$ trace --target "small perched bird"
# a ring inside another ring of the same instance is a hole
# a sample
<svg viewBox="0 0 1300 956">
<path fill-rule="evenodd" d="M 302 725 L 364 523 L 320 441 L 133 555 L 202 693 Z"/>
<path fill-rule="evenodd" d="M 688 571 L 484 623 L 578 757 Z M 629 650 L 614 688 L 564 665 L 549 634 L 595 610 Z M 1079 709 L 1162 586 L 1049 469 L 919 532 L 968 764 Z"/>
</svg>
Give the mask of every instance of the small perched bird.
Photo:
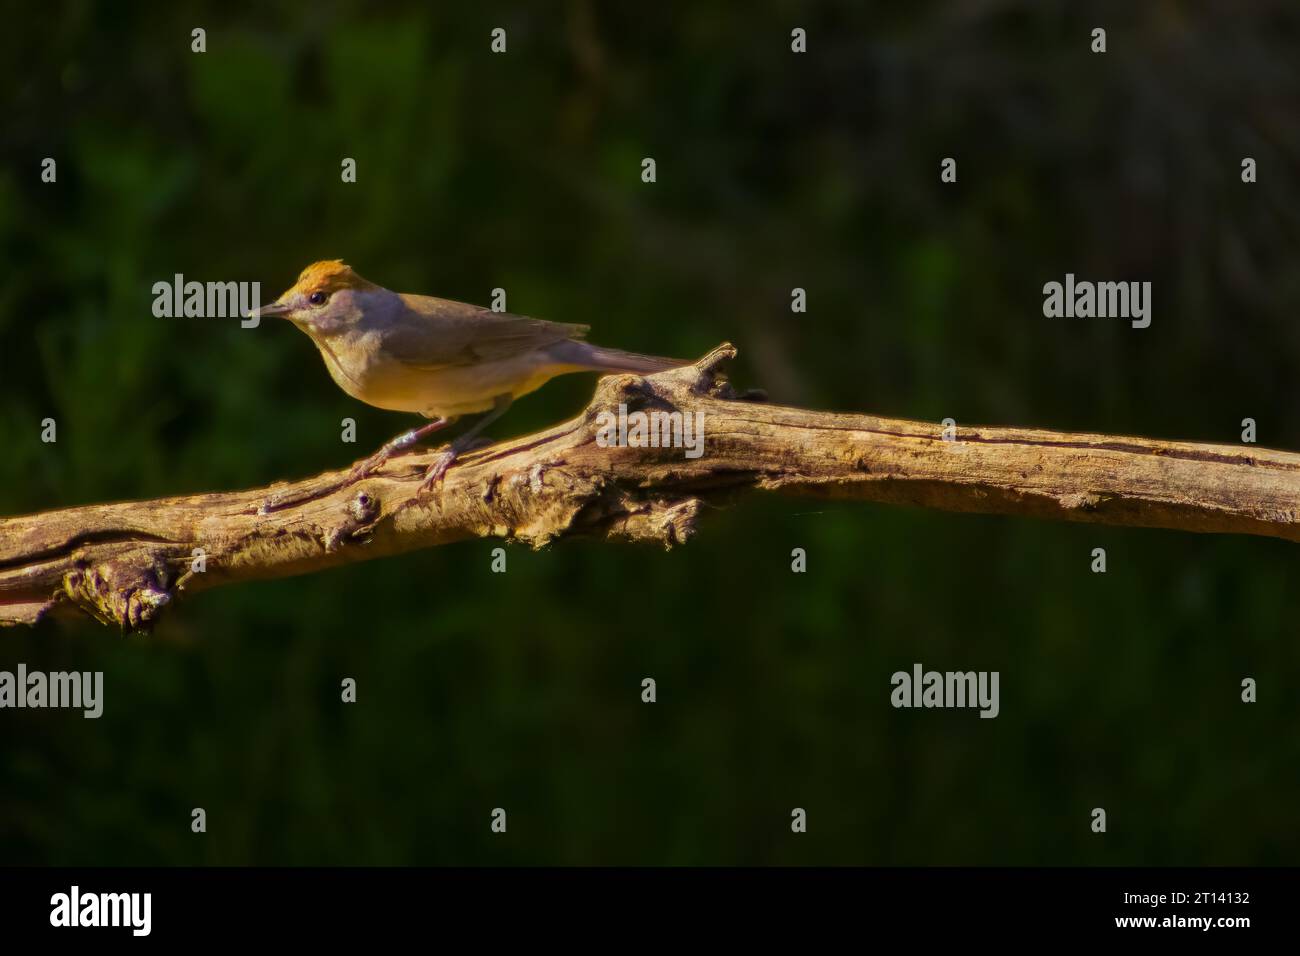
<svg viewBox="0 0 1300 956">
<path fill-rule="evenodd" d="M 557 375 L 582 371 L 652 373 L 687 364 L 682 361 L 604 348 L 581 341 L 590 327 L 528 318 L 443 299 L 393 292 L 367 281 L 338 259 L 310 264 L 282 296 L 256 313 L 261 317 L 283 316 L 309 336 L 318 348 L 334 381 L 349 395 L 375 407 L 420 414 L 432 421 L 398 436 L 353 468 L 349 481 L 356 481 L 377 470 L 394 454 L 467 414 L 487 413 L 442 452 L 427 471 L 421 493 L 438 484 L 458 455 L 469 448 L 483 429 L 505 413 L 514 398 L 530 393 Z"/>
</svg>

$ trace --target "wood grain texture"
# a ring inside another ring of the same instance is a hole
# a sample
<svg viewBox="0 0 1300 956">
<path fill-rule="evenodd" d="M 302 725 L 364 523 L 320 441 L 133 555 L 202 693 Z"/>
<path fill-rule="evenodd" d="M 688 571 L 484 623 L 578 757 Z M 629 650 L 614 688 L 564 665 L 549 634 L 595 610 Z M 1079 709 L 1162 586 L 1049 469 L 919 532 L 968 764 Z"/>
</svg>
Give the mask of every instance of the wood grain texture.
<svg viewBox="0 0 1300 956">
<path fill-rule="evenodd" d="M 379 473 L 353 485 L 346 484 L 347 469 L 258 489 L 72 508 L 0 520 L 0 624 L 32 624 L 48 613 L 79 610 L 126 629 L 146 629 L 179 595 L 245 580 L 293 575 L 475 537 L 497 537 L 539 548 L 572 533 L 674 546 L 694 534 L 705 500 L 747 489 L 1108 524 L 1271 536 L 1300 541 L 1300 455 L 1267 449 L 1013 428 L 960 427 L 945 441 L 939 424 L 781 407 L 734 394 L 720 370 L 736 351 L 724 344 L 693 365 L 649 376 L 617 375 L 602 378 L 585 413 L 549 430 L 468 453 L 449 471 L 440 494 L 416 494 L 433 450 L 396 456 Z M 602 447 L 596 440 L 600 412 L 616 413 L 621 403 L 630 411 L 703 412 L 704 454 L 692 460 L 679 448 Z M 193 571 L 195 549 L 203 549 L 207 570 Z"/>
</svg>

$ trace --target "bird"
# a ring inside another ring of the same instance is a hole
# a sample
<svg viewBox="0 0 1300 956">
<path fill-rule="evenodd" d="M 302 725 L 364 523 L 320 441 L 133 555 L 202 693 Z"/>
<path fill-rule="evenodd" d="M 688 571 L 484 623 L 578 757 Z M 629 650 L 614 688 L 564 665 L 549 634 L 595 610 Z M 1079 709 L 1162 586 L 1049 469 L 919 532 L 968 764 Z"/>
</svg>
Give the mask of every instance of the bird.
<svg viewBox="0 0 1300 956">
<path fill-rule="evenodd" d="M 530 393 L 558 375 L 580 372 L 649 374 L 687 365 L 687 361 L 602 347 L 583 341 L 590 326 L 537 319 L 429 296 L 393 292 L 362 277 L 341 259 L 312 262 L 277 300 L 254 311 L 255 316 L 284 318 L 306 334 L 316 346 L 333 381 L 348 395 L 376 408 L 418 414 L 430 421 L 393 438 L 351 469 L 346 483 L 356 482 L 380 469 L 394 455 L 467 415 L 480 415 L 476 423 L 443 449 L 427 470 L 418 493 L 423 494 L 438 486 L 459 455 L 473 447 L 482 431 L 504 414 L 515 399 Z"/>
</svg>

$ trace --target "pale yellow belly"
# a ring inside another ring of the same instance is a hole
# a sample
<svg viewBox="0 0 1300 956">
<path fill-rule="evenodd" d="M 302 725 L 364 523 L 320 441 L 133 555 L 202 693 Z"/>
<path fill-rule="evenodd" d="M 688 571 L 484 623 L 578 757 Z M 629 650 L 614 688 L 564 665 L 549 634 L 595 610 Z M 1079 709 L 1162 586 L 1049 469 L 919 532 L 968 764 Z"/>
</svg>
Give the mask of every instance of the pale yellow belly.
<svg viewBox="0 0 1300 956">
<path fill-rule="evenodd" d="M 580 370 L 573 366 L 557 364 L 536 353 L 503 361 L 432 369 L 413 367 L 393 362 L 369 365 L 351 375 L 339 367 L 330 354 L 322 350 L 331 375 L 339 386 L 354 397 L 375 407 L 421 414 L 431 418 L 467 415 L 490 410 L 498 396 L 507 394 L 516 398 L 535 390 L 557 375 Z"/>
</svg>

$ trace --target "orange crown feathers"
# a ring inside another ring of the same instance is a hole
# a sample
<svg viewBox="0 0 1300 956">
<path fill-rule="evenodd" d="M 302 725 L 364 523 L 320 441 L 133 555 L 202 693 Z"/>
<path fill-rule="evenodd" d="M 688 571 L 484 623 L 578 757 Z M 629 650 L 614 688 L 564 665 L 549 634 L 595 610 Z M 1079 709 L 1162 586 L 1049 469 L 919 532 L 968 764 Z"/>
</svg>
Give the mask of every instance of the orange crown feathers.
<svg viewBox="0 0 1300 956">
<path fill-rule="evenodd" d="M 297 279 L 296 286 L 305 292 L 321 291 L 328 293 L 343 289 L 375 289 L 380 288 L 359 275 L 340 259 L 318 261 L 306 267 Z"/>
</svg>

